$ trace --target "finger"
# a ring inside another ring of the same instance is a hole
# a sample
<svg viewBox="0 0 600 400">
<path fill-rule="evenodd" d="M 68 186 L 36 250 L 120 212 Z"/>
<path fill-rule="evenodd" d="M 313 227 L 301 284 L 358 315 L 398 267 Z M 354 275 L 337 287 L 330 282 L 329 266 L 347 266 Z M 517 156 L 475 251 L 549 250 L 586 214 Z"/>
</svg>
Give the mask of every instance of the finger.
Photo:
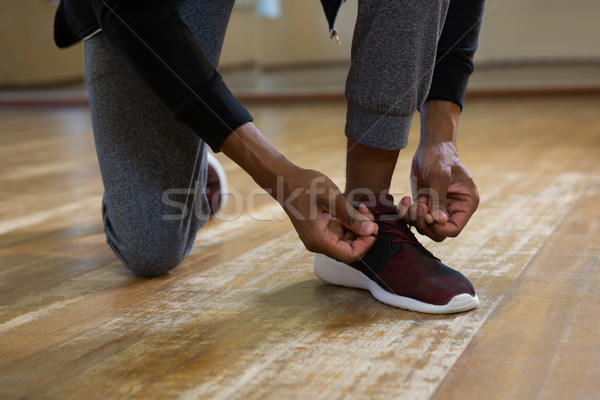
<svg viewBox="0 0 600 400">
<path fill-rule="evenodd" d="M 358 236 L 352 231 L 344 228 L 344 238 L 339 242 L 334 244 L 334 248 L 330 247 L 325 253 L 332 252 L 334 257 L 347 263 L 351 263 L 363 257 L 372 246 L 375 241 L 378 229 L 378 225 L 374 223 L 375 229 L 371 236 Z M 364 204 L 360 204 L 357 211 L 362 214 L 370 220 L 375 218 Z M 334 218 L 338 221 L 340 219 Z"/>
<path fill-rule="evenodd" d="M 372 213 L 370 211 L 365 204 L 361 203 L 358 208 L 359 213 L 360 213 L 366 216 L 370 221 L 374 221 L 374 217 Z"/>
<path fill-rule="evenodd" d="M 410 223 L 410 216 L 409 218 L 410 207 L 412 203 L 412 199 L 410 197 L 406 196 L 404 197 L 403 197 L 398 205 L 397 209 L 397 213 L 402 220 L 406 223 Z"/>
<path fill-rule="evenodd" d="M 438 234 L 448 237 L 455 237 L 459 235 L 467 224 L 472 214 L 464 212 L 456 212 L 451 215 L 446 223 L 442 225 L 431 228 Z"/>
<path fill-rule="evenodd" d="M 437 221 L 434 218 L 431 213 L 427 213 L 424 218 L 425 220 L 425 222 L 428 226 L 435 225 Z"/>
<path fill-rule="evenodd" d="M 352 241 L 348 243 L 352 249 L 352 253 L 356 255 L 357 257 L 349 261 L 352 262 L 359 260 L 357 259 L 363 258 L 376 241 L 375 237 L 369 236 L 363 236 L 361 237 L 357 237 Z"/>
<path fill-rule="evenodd" d="M 413 226 L 417 226 L 418 222 L 424 218 L 425 218 L 429 211 L 427 204 L 427 199 L 424 197 L 418 199 L 415 203 L 412 203 L 409 207 L 407 214 L 408 223 Z"/>
<path fill-rule="evenodd" d="M 321 247 L 318 252 L 322 253 L 349 264 L 358 260 L 363 257 L 372 246 L 376 239 L 371 236 L 360 236 L 351 241 L 338 240 L 329 242 L 322 246 Z"/>
<path fill-rule="evenodd" d="M 446 239 L 446 237 L 435 230 L 436 225 L 430 225 L 427 221 L 427 216 L 432 217 L 428 212 L 427 204 L 421 203 L 416 203 L 416 212 L 417 216 L 414 222 L 414 226 L 420 234 L 430 237 L 433 241 L 440 242 Z"/>
<path fill-rule="evenodd" d="M 415 202 L 410 205 L 407 212 L 406 213 L 406 219 L 408 224 L 412 226 L 416 226 L 418 217 L 418 208 L 420 203 Z"/>
<path fill-rule="evenodd" d="M 435 235 L 446 237 L 455 237 L 459 235 L 462 230 L 459 226 L 449 221 L 444 224 L 437 226 L 433 226 L 431 229 Z"/>
<path fill-rule="evenodd" d="M 375 232 L 377 225 L 370 220 L 368 216 L 361 213 L 355 209 L 349 204 L 344 196 L 340 193 L 336 198 L 335 209 L 335 214 L 337 218 L 339 218 L 343 226 L 360 236 L 368 236 Z"/>
<path fill-rule="evenodd" d="M 429 186 L 427 195 L 428 199 L 428 206 L 431 214 L 437 223 L 444 223 L 448 220 L 447 213 L 446 199 L 451 177 L 451 172 L 449 169 L 441 168 L 437 168 L 430 174 L 429 181 Z"/>
<path fill-rule="evenodd" d="M 479 196 L 475 186 L 471 181 L 471 185 L 467 189 L 469 193 L 461 196 L 453 195 L 456 199 L 449 197 L 447 203 L 447 208 L 449 216 L 447 223 L 435 229 L 438 233 L 451 237 L 455 237 L 459 235 L 465 227 L 477 209 L 479 202 Z"/>
<path fill-rule="evenodd" d="M 373 221 L 376 219 L 375 218 L 366 205 L 361 203 L 358 208 L 359 213 L 360 213 L 367 217 L 369 221 Z M 377 237 L 379 227 L 377 223 L 374 223 L 374 229 L 371 234 L 371 236 Z"/>
</svg>

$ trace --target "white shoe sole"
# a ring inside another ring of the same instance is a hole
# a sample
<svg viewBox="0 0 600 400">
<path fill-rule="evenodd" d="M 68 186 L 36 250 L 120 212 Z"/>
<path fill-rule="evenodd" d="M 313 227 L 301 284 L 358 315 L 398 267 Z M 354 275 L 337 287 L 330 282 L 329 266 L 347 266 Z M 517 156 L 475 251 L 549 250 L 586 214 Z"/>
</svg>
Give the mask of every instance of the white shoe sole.
<svg viewBox="0 0 600 400">
<path fill-rule="evenodd" d="M 214 215 L 220 210 L 224 208 L 227 203 L 228 197 L 228 188 L 226 175 L 224 170 L 219 162 L 213 154 L 207 151 L 207 163 L 212 166 L 217 174 L 219 180 L 220 188 L 220 204 L 218 209 L 214 211 Z"/>
<path fill-rule="evenodd" d="M 435 305 L 426 303 L 407 297 L 401 296 L 388 292 L 381 288 L 378 284 L 356 269 L 344 263 L 335 260 L 322 254 L 317 254 L 315 258 L 314 267 L 314 272 L 317 277 L 326 282 L 336 285 L 354 288 L 369 290 L 376 299 L 388 305 L 412 311 L 433 314 L 446 314 L 462 312 L 476 308 L 479 303 L 478 295 L 472 296 L 466 293 L 455 296 L 446 305 Z"/>
</svg>

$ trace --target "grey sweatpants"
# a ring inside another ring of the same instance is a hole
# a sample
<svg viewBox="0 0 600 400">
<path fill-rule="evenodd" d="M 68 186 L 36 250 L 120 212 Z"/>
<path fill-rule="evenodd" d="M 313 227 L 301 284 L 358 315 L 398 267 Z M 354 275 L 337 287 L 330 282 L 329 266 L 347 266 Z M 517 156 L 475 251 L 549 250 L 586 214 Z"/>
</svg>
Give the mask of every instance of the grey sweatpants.
<svg viewBox="0 0 600 400">
<path fill-rule="evenodd" d="M 150 91 L 106 40 L 101 33 L 87 40 L 85 44 L 86 72 L 95 142 L 105 192 L 102 209 L 107 242 L 121 262 L 139 276 L 159 276 L 176 267 L 188 254 L 192 247 L 197 231 L 207 221 L 209 213 L 208 202 L 203 191 L 206 181 L 206 144 L 185 125 L 174 120 L 168 109 Z M 186 0 L 177 2 L 182 19 L 190 29 L 211 63 L 217 66 L 225 31 L 234 0 Z"/>
<path fill-rule="evenodd" d="M 87 40 L 85 46 L 86 70 L 95 142 L 105 191 L 102 209 L 107 242 L 121 262 L 139 276 L 159 276 L 176 267 L 189 254 L 198 229 L 208 220 L 208 204 L 203 190 L 206 180 L 206 144 L 185 125 L 174 120 L 168 110 L 148 89 L 104 38 L 101 33 Z M 425 99 L 430 85 L 436 46 L 447 8 L 447 0 L 396 1 L 392 0 L 359 0 L 359 13 L 352 46 L 352 64 L 347 81 L 346 94 L 348 101 L 346 136 L 368 146 L 385 149 L 405 148 L 412 115 Z M 176 4 L 182 18 L 213 65 L 217 65 L 226 28 L 234 0 L 179 0 Z"/>
<path fill-rule="evenodd" d="M 411 123 L 414 113 L 425 101 L 430 87 L 438 40 L 445 20 L 449 0 L 359 0 L 358 16 L 353 37 L 351 66 L 346 85 L 347 111 L 346 136 L 366 146 L 386 150 L 398 150 L 406 147 Z"/>
</svg>

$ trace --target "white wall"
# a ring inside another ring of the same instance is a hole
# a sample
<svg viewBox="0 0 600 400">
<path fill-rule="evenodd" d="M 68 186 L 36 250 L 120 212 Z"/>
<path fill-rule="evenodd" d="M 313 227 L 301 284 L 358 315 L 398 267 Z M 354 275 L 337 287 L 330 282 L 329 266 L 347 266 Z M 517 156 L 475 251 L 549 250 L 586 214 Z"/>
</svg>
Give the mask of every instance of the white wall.
<svg viewBox="0 0 600 400">
<path fill-rule="evenodd" d="M 340 32 L 342 43 L 341 47 L 335 40 L 329 38 L 329 28 L 319 0 L 282 0 L 282 13 L 281 18 L 274 20 L 259 18 L 246 8 L 235 9 L 229 25 L 221 59 L 221 66 L 229 66 L 254 62 L 266 66 L 286 66 L 304 63 L 346 61 L 350 60 L 350 48 L 357 7 L 356 1 L 351 0 L 343 6 L 337 20 L 336 26 Z"/>
<path fill-rule="evenodd" d="M 480 62 L 567 60 L 600 60 L 600 0 L 487 0 L 483 26 L 480 36 L 480 45 L 475 59 Z"/>
<path fill-rule="evenodd" d="M 56 5 L 44 0 L 20 0 L 16 1 L 0 0 L 0 85 L 34 85 L 83 79 L 84 70 L 83 63 L 83 46 L 77 46 L 64 50 L 59 50 L 55 45 L 53 39 L 53 22 Z"/>
<path fill-rule="evenodd" d="M 541 61 L 600 60 L 600 0 L 487 0 L 487 7 L 476 60 L 480 63 Z M 321 62 L 348 62 L 350 55 L 350 47 L 358 0 L 349 0 L 343 7 L 337 22 L 343 44 L 339 46 L 328 37 L 328 28 L 319 0 L 282 0 L 282 17 L 277 20 L 267 20 L 256 17 L 251 7 L 239 7 L 234 11 L 222 56 L 221 66 L 257 63 L 267 66 L 283 66 Z M 52 41 L 52 27 L 55 5 L 46 0 L 0 0 L 0 84 L 43 84 L 83 78 L 82 45 L 66 50 L 57 50 Z"/>
<path fill-rule="evenodd" d="M 600 0 L 487 0 L 482 30 L 480 36 L 480 45 L 476 58 L 479 63 L 587 60 L 600 60 Z M 255 61 L 267 66 L 328 61 L 349 61 L 350 47 L 358 0 L 349 0 L 342 8 L 337 25 L 340 30 L 343 44 L 339 46 L 328 38 L 326 22 L 319 0 L 282 0 L 282 17 L 278 21 L 259 19 L 246 10 L 244 17 L 232 19 L 223 55 L 222 65 L 232 64 L 236 39 L 246 42 L 250 36 L 256 41 L 253 45 L 246 45 L 244 54 L 246 61 Z M 247 31 L 240 32 L 242 26 L 253 26 L 252 35 Z"/>
</svg>

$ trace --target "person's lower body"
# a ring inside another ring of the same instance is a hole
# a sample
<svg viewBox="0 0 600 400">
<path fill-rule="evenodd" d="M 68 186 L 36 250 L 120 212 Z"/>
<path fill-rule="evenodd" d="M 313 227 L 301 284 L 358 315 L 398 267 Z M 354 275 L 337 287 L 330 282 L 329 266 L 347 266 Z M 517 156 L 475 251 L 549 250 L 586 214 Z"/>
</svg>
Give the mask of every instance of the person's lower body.
<svg viewBox="0 0 600 400">
<path fill-rule="evenodd" d="M 206 222 L 210 214 L 210 209 L 204 188 L 207 182 L 207 146 L 196 134 L 183 124 L 174 120 L 167 108 L 154 96 L 100 33 L 85 41 L 86 72 L 95 142 L 105 191 L 102 209 L 107 242 L 120 261 L 137 275 L 147 277 L 159 276 L 175 268 L 190 252 L 198 229 Z M 213 65 L 217 65 L 223 40 L 233 1 L 213 1 L 185 0 L 176 2 L 180 15 Z"/>
<path fill-rule="evenodd" d="M 346 134 L 348 138 L 345 193 L 351 204 L 363 203 L 370 209 L 379 227 L 379 233 L 373 246 L 362 259 L 352 264 L 346 264 L 321 254 L 315 256 L 314 273 L 322 280 L 337 285 L 369 290 L 376 299 L 389 305 L 410 310 L 436 314 L 462 312 L 477 307 L 479 300 L 470 282 L 461 273 L 446 266 L 422 246 L 405 223 L 399 220 L 393 198 L 387 194 L 400 150 L 406 146 L 413 115 L 426 99 L 431 82 L 438 39 L 442 29 L 448 4 L 448 0 L 401 2 L 390 0 L 359 0 L 359 8 L 352 46 L 352 62 L 346 85 L 346 96 L 348 104 Z"/>
<path fill-rule="evenodd" d="M 359 7 L 352 45 L 352 61 L 346 84 L 346 96 L 348 104 L 346 130 L 347 143 L 346 184 L 345 190 L 351 201 L 358 200 L 362 195 L 370 193 L 384 193 L 389 190 L 393 172 L 400 150 L 406 147 L 413 115 L 426 99 L 430 86 L 438 40 L 441 33 L 448 5 L 448 0 L 437 0 L 400 2 L 392 0 L 359 0 Z"/>
</svg>

